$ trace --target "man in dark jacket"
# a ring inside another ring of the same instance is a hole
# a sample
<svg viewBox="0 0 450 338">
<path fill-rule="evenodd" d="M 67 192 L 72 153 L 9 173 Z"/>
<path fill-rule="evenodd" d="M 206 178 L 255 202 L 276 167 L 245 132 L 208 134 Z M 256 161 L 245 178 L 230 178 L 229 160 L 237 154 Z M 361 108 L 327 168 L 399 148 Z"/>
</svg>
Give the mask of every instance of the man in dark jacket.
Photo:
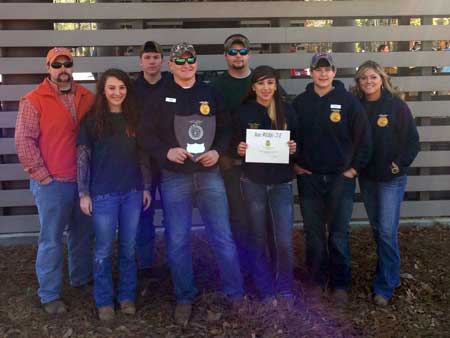
<svg viewBox="0 0 450 338">
<path fill-rule="evenodd" d="M 304 222 L 306 243 L 306 261 L 316 293 L 322 292 L 328 284 L 336 303 L 344 303 L 348 301 L 348 292 L 351 281 L 349 238 L 349 224 L 352 215 L 355 178 L 370 158 L 370 128 L 361 104 L 346 90 L 341 82 L 334 80 L 336 69 L 331 55 L 327 53 L 318 53 L 313 56 L 311 63 L 311 75 L 313 82 L 308 85 L 305 92 L 296 97 L 293 104 L 296 111 L 299 125 L 297 144 L 299 152 L 296 168 L 301 208 Z"/>
<path fill-rule="evenodd" d="M 193 276 L 190 234 L 193 201 L 195 201 L 206 227 L 206 232 L 218 262 L 224 293 L 234 300 L 242 299 L 244 293 L 236 248 L 232 237 L 228 216 L 228 206 L 224 184 L 217 165 L 219 158 L 227 150 L 231 137 L 229 113 L 223 109 L 222 97 L 213 87 L 196 80 L 197 58 L 194 47 L 184 42 L 173 46 L 170 54 L 169 67 L 173 75 L 173 80 L 167 81 L 163 86 L 148 97 L 142 117 L 139 139 L 142 145 L 158 162 L 161 168 L 161 194 L 164 201 L 164 213 L 168 259 L 177 300 L 174 317 L 177 323 L 184 325 L 188 322 L 197 292 Z M 211 147 L 208 146 L 207 134 L 211 134 Z M 187 134 L 192 142 L 185 144 L 183 136 L 187 139 Z M 208 129 L 207 124 L 214 125 L 215 119 L 215 127 Z"/>
<path fill-rule="evenodd" d="M 159 190 L 160 178 L 160 171 L 157 162 L 149 157 L 151 172 L 151 184 L 146 183 L 146 188 L 151 192 L 152 202 L 150 208 L 142 211 L 136 239 L 136 245 L 138 268 L 138 274 L 140 279 L 158 278 L 163 270 L 158 271 L 153 268 L 154 262 L 154 251 L 155 235 L 154 218 L 156 206 L 155 200 L 157 187 Z M 162 86 L 165 81 L 171 78 L 170 74 L 161 72 L 163 61 L 163 51 L 160 45 L 154 41 L 147 41 L 143 46 L 140 52 L 139 62 L 142 69 L 134 83 L 134 88 L 136 96 L 141 112 L 143 111 L 145 98 Z M 161 205 L 163 201 L 160 199 Z"/>
</svg>

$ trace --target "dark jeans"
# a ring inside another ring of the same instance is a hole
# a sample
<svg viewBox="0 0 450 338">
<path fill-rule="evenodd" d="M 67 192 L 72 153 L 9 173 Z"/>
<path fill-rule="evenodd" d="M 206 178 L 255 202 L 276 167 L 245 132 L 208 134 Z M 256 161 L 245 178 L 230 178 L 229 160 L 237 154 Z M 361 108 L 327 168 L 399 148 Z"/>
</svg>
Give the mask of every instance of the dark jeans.
<svg viewBox="0 0 450 338">
<path fill-rule="evenodd" d="M 229 206 L 230 224 L 233 236 L 237 247 L 242 274 L 245 275 L 249 274 L 249 259 L 248 255 L 249 233 L 248 218 L 246 209 L 241 189 L 240 179 L 242 175 L 242 167 L 240 166 L 234 166 L 230 169 L 222 170 L 222 174 L 227 196 Z"/>
<path fill-rule="evenodd" d="M 311 274 L 312 282 L 325 288 L 329 276 L 329 288 L 334 289 L 341 289 L 348 290 L 351 282 L 351 259 L 349 245 L 349 224 L 352 215 L 355 186 L 355 179 L 350 179 L 340 175 L 328 175 L 313 174 L 298 176 L 298 184 L 301 210 L 303 216 L 306 244 L 306 263 Z"/>
<path fill-rule="evenodd" d="M 252 263 L 251 267 L 253 279 L 260 295 L 263 298 L 273 295 L 275 285 L 275 293 L 287 296 L 292 294 L 293 274 L 293 249 L 292 240 L 293 218 L 293 205 L 292 182 L 269 185 L 256 183 L 245 177 L 241 177 L 241 182 L 246 206 L 249 216 L 250 240 L 248 243 L 248 249 Z M 274 250 L 276 263 L 274 269 L 275 278 L 272 277 L 272 273 L 267 252 L 268 239 L 272 238 L 266 229 L 271 225 L 274 242 Z"/>
<path fill-rule="evenodd" d="M 223 181 L 218 169 L 213 168 L 207 171 L 187 174 L 163 170 L 161 178 L 161 193 L 164 200 L 167 250 L 168 254 L 168 260 L 171 271 L 177 302 L 181 304 L 192 303 L 196 297 L 197 291 L 194 280 L 192 261 L 191 237 L 192 209 L 195 201 L 204 223 L 209 242 L 214 252 L 220 272 L 223 292 L 231 298 L 241 298 L 244 294 L 242 278 L 240 271 L 237 251 L 231 233 L 229 221 L 228 206 Z"/>
<path fill-rule="evenodd" d="M 407 175 L 394 178 L 386 182 L 376 182 L 371 180 L 360 178 L 360 183 L 361 191 L 374 236 L 377 246 L 377 259 L 376 276 L 373 282 L 373 290 L 375 294 L 382 296 L 386 299 L 391 299 L 394 290 L 400 283 L 400 251 L 398 241 L 398 228 L 400 213 L 400 207 L 402 202 L 407 181 Z"/>
<path fill-rule="evenodd" d="M 152 175 L 152 185 L 150 190 L 152 201 L 150 207 L 146 210 L 142 210 L 138 227 L 136 239 L 136 248 L 138 269 L 146 269 L 150 268 L 154 265 L 155 257 L 155 233 L 154 218 L 156 207 L 156 191 L 160 191 L 160 172 L 156 175 Z M 162 209 L 163 207 L 163 203 L 160 195 L 160 203 Z M 164 219 L 163 224 L 164 226 Z"/>
</svg>

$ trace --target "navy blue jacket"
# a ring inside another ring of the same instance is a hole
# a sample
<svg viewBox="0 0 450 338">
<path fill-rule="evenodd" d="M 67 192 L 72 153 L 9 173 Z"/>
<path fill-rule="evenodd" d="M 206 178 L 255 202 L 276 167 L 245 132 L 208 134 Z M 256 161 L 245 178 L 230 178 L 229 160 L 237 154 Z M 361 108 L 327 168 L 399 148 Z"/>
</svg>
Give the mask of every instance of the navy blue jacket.
<svg viewBox="0 0 450 338">
<path fill-rule="evenodd" d="M 237 153 L 237 145 L 241 142 L 245 142 L 246 134 L 246 129 L 274 129 L 271 121 L 267 113 L 267 109 L 255 101 L 251 101 L 242 105 L 237 108 L 236 113 L 233 118 L 233 125 L 235 132 L 233 140 L 234 150 Z M 290 160 L 290 164 L 251 163 L 243 163 L 243 169 L 245 176 L 254 182 L 264 184 L 277 184 L 289 182 L 294 178 L 293 168 L 293 164 Z M 290 138 L 296 140 L 296 128 L 297 124 L 295 120 L 295 113 L 289 104 L 285 103 L 287 130 L 291 131 Z"/>
<path fill-rule="evenodd" d="M 175 135 L 174 126 L 174 115 L 180 115 L 187 116 L 195 113 L 200 115 L 200 108 L 201 102 L 208 102 L 210 109 L 210 114 L 216 116 L 216 128 L 215 137 L 211 149 L 218 151 L 219 155 L 222 155 L 228 147 L 231 140 L 231 120 L 228 112 L 223 109 L 223 99 L 220 93 L 213 87 L 197 80 L 192 88 L 185 89 L 176 84 L 174 80 L 169 80 L 164 82 L 162 86 L 148 95 L 145 99 L 143 112 L 141 116 L 140 126 L 138 132 L 138 137 L 140 145 L 156 159 L 160 167 L 172 171 L 187 173 L 192 173 L 211 169 L 203 166 L 187 158 L 183 165 L 172 162 L 167 159 L 167 154 L 170 148 L 180 147 Z"/>
<path fill-rule="evenodd" d="M 297 146 L 299 150 L 297 163 L 304 168 L 318 174 L 339 174 L 351 168 L 355 169 L 358 173 L 366 165 L 370 158 L 371 144 L 370 128 L 367 117 L 361 104 L 355 97 L 348 92 L 340 81 L 334 80 L 333 85 L 334 89 L 327 94 L 321 97 L 315 93 L 313 83 L 308 84 L 306 91 L 296 97 L 292 105 L 297 113 L 298 129 Z"/>
<path fill-rule="evenodd" d="M 395 177 L 407 174 L 408 169 L 420 150 L 419 137 L 414 119 L 408 106 L 402 99 L 384 90 L 379 100 L 373 102 L 361 101 L 366 109 L 372 131 L 373 143 L 373 150 L 371 159 L 367 166 L 361 173 L 362 176 L 377 181 L 387 181 Z M 391 168 L 391 162 L 396 163 L 400 170 L 398 174 L 393 174 Z"/>
</svg>

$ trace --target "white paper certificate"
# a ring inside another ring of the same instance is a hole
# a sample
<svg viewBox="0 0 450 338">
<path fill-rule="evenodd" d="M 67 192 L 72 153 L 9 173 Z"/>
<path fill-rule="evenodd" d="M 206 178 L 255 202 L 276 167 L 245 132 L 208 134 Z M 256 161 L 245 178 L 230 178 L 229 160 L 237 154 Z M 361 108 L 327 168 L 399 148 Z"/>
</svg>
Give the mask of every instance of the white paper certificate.
<svg viewBox="0 0 450 338">
<path fill-rule="evenodd" d="M 245 159 L 246 162 L 255 163 L 278 163 L 285 164 L 289 163 L 289 149 L 288 142 L 290 139 L 290 131 L 280 130 L 250 129 L 246 129 L 246 139 L 247 147 Z"/>
</svg>

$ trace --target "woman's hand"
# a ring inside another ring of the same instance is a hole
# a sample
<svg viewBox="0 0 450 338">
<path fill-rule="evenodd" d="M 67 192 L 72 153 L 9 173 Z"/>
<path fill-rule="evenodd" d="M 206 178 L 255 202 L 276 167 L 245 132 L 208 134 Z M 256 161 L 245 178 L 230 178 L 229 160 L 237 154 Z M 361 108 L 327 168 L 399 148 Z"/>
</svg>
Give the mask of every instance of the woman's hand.
<svg viewBox="0 0 450 338">
<path fill-rule="evenodd" d="M 143 210 L 147 210 L 150 207 L 151 203 L 151 195 L 149 191 L 148 190 L 144 190 L 143 193 Z"/>
<path fill-rule="evenodd" d="M 357 171 L 353 168 L 351 168 L 342 173 L 342 175 L 350 179 L 352 179 L 357 176 Z"/>
<path fill-rule="evenodd" d="M 90 197 L 91 196 L 82 196 L 80 199 L 80 207 L 83 213 L 87 215 L 88 216 L 92 216 L 92 201 Z"/>
<path fill-rule="evenodd" d="M 245 142 L 240 142 L 238 146 L 237 147 L 237 151 L 238 155 L 242 157 L 245 156 L 246 150 L 248 146 Z"/>
<path fill-rule="evenodd" d="M 297 164 L 294 164 L 294 173 L 297 175 L 311 175 L 312 173 L 312 172 L 304 168 L 303 168 Z"/>
<path fill-rule="evenodd" d="M 293 140 L 289 140 L 291 141 L 288 141 L 289 150 L 289 154 L 291 155 L 295 153 L 296 151 L 296 142 Z"/>
</svg>

